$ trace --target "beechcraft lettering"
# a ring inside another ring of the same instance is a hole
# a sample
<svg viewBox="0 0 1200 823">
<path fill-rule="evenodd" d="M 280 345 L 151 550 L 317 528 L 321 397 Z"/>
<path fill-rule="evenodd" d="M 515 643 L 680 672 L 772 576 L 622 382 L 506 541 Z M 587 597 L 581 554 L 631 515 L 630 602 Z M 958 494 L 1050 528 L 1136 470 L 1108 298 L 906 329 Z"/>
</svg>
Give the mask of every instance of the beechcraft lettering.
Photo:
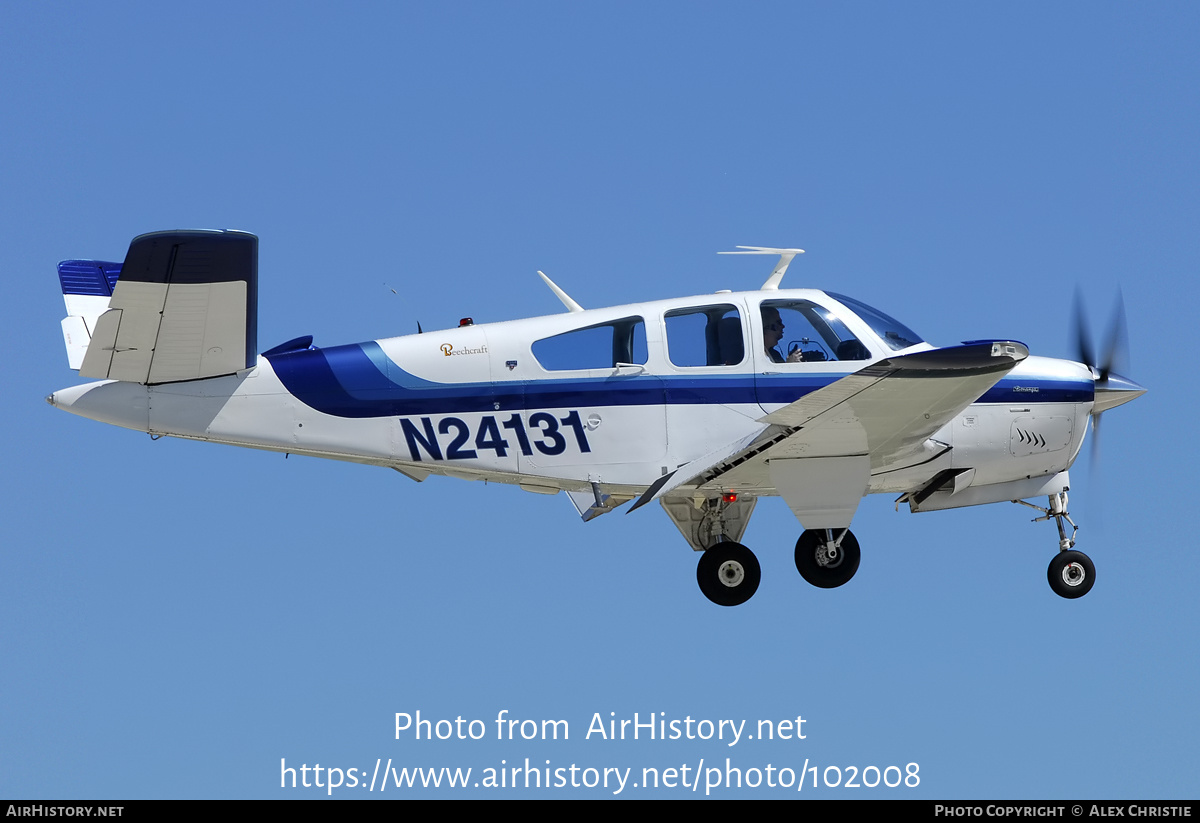
<svg viewBox="0 0 1200 823">
<path fill-rule="evenodd" d="M 487 347 L 483 346 L 475 348 L 465 348 L 455 349 L 453 345 L 449 343 L 443 343 L 439 348 L 446 357 L 455 356 L 485 354 L 487 353 Z"/>
<path fill-rule="evenodd" d="M 258 352 L 258 237 L 235 231 L 166 231 L 134 238 L 122 263 L 69 259 L 58 266 L 68 316 L 61 322 L 70 367 L 97 381 L 61 390 L 46 398 L 57 409 L 147 433 L 388 467 L 419 483 L 432 474 L 512 484 L 543 495 L 564 492 L 585 523 L 629 503 L 628 513 L 656 501 L 699 557 L 696 578 L 705 597 L 725 607 L 745 603 L 758 589 L 761 573 L 756 555 L 740 541 L 759 499 L 779 497 L 804 528 L 794 547 L 795 566 L 806 582 L 827 590 L 848 583 L 860 564 L 861 547 L 849 527 L 865 494 L 892 494 L 914 514 L 1008 501 L 1034 508 L 1058 527 L 1058 546 L 1046 572 L 1052 590 L 1066 599 L 1086 595 L 1097 578 L 1091 559 L 1074 549 L 1076 529 L 1067 510 L 1070 470 L 1092 421 L 1146 391 L 1114 370 L 1124 332 L 1118 324 L 1103 362 L 1095 362 L 1085 335 L 1080 334 L 1078 362 L 1036 356 L 1015 340 L 979 340 L 938 348 L 878 308 L 834 292 L 779 287 L 798 250 L 743 246 L 731 254 L 774 255 L 779 259 L 762 287 L 587 310 L 539 271 L 567 311 L 549 316 L 478 325 L 470 318 L 439 332 L 321 347 L 306 335 Z"/>
</svg>

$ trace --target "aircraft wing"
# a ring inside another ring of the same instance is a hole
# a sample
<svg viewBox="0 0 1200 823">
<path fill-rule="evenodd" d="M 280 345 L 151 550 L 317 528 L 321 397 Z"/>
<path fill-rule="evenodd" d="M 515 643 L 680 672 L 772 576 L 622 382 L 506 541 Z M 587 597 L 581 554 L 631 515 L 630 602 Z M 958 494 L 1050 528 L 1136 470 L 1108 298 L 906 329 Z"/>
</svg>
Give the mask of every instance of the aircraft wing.
<svg viewBox="0 0 1200 823">
<path fill-rule="evenodd" d="M 902 355 L 877 361 L 761 418 L 766 426 L 757 436 L 684 465 L 649 488 L 629 511 L 681 488 L 696 489 L 779 492 L 799 516 L 798 506 L 809 512 L 821 509 L 820 499 L 853 500 L 854 507 L 866 488 L 870 471 L 920 449 L 925 441 L 1029 355 L 1026 346 L 1012 341 L 984 341 Z"/>
<path fill-rule="evenodd" d="M 98 317 L 80 367 L 80 376 L 150 384 L 199 379 L 229 374 L 254 366 L 257 356 L 257 236 L 236 231 L 168 231 L 141 235 L 132 241 L 105 312 Z"/>
</svg>

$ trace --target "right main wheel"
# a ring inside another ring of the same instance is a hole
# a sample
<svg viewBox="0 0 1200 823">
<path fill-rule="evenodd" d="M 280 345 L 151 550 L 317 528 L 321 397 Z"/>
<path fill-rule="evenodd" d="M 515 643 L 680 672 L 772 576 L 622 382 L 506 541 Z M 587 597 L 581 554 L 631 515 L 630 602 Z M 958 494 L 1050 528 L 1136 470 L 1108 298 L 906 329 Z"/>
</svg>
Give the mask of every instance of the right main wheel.
<svg viewBox="0 0 1200 823">
<path fill-rule="evenodd" d="M 825 548 L 825 530 L 805 530 L 796 543 L 795 552 L 795 564 L 801 576 L 810 584 L 822 588 L 836 588 L 848 582 L 857 571 L 860 561 L 860 550 L 858 542 L 852 533 L 847 529 L 836 555 L 830 559 Z"/>
</svg>

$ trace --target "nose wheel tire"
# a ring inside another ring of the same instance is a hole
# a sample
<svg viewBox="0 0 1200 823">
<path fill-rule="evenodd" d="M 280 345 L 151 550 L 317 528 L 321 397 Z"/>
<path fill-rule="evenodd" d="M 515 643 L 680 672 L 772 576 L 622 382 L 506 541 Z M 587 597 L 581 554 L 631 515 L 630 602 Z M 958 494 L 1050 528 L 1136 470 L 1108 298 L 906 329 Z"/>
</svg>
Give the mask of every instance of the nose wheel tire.
<svg viewBox="0 0 1200 823">
<path fill-rule="evenodd" d="M 1095 581 L 1095 568 L 1089 557 L 1081 552 L 1072 550 L 1060 552 L 1051 560 L 1048 570 L 1048 581 L 1053 591 L 1061 597 L 1071 599 L 1082 597 L 1090 591 Z"/>
<path fill-rule="evenodd" d="M 826 589 L 839 587 L 849 581 L 857 571 L 860 561 L 860 547 L 854 535 L 847 529 L 838 549 L 831 552 L 826 544 L 826 533 L 824 529 L 804 531 L 796 543 L 795 552 L 795 564 L 801 576 L 811 585 Z M 834 529 L 835 538 L 840 530 Z"/>
<path fill-rule="evenodd" d="M 713 603 L 724 606 L 737 606 L 749 600 L 757 590 L 761 577 L 760 565 L 753 553 L 743 545 L 732 542 L 722 542 L 716 544 L 702 553 L 697 569 L 697 581 L 702 592 Z"/>
</svg>

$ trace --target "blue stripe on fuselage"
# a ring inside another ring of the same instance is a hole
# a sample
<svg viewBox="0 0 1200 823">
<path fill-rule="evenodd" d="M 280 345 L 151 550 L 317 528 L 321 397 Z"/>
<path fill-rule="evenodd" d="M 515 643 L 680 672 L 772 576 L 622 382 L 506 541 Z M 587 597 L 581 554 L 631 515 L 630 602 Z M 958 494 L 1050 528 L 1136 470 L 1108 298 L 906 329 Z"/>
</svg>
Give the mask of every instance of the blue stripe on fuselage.
<svg viewBox="0 0 1200 823">
<path fill-rule="evenodd" d="M 751 374 L 687 376 L 663 375 L 619 375 L 610 377 L 476 383 L 437 383 L 410 374 L 389 358 L 376 342 L 303 350 L 266 356 L 285 388 L 305 404 L 324 413 L 345 418 L 364 418 L 510 410 L 602 406 L 736 404 L 786 405 L 845 376 L 840 373 L 755 375 Z M 1087 402 L 1093 399 L 1092 381 L 1063 382 L 1054 379 L 1004 378 L 976 402 L 987 403 L 1036 403 Z"/>
<path fill-rule="evenodd" d="M 1015 404 L 1072 403 L 1092 402 L 1094 398 L 1094 383 L 1090 380 L 1070 381 L 1048 378 L 1010 377 L 1003 379 L 985 393 L 976 403 Z"/>
</svg>

